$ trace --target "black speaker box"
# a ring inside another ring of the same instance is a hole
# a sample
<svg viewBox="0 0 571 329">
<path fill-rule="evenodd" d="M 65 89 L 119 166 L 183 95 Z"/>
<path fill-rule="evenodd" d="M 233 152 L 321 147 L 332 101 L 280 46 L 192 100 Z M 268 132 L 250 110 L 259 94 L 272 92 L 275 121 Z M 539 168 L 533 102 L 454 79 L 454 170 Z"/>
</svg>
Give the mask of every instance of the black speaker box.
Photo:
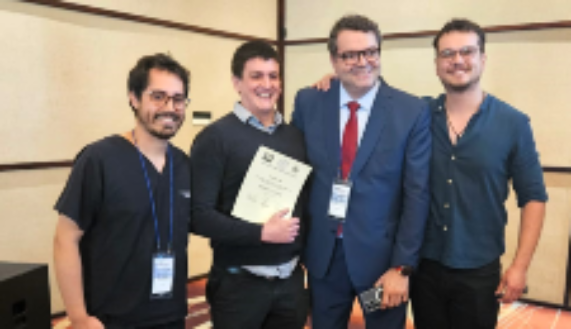
<svg viewBox="0 0 571 329">
<path fill-rule="evenodd" d="M 44 264 L 28 264 L 0 262 L 0 329 L 46 329 L 51 328 L 50 303 L 50 299 L 48 277 L 48 267 Z"/>
</svg>

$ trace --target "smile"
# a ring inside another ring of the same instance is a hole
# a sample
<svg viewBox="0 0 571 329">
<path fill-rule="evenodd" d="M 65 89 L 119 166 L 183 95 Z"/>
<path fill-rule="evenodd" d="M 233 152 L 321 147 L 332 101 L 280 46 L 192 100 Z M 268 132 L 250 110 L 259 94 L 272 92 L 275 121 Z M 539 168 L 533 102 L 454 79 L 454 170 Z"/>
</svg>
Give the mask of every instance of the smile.
<svg viewBox="0 0 571 329">
<path fill-rule="evenodd" d="M 260 98 L 266 99 L 269 100 L 273 97 L 274 93 L 272 92 L 257 92 L 256 95 L 257 96 Z"/>
<path fill-rule="evenodd" d="M 173 123 L 178 122 L 180 121 L 180 117 L 178 115 L 172 114 L 157 114 L 154 119 L 157 120 L 159 120 L 164 123 Z"/>
</svg>

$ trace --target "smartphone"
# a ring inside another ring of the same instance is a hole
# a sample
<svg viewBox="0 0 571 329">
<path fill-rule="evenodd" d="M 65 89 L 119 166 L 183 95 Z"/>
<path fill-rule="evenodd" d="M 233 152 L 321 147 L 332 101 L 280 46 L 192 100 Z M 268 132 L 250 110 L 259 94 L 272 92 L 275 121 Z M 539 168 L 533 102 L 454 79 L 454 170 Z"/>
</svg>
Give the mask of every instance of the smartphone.
<svg viewBox="0 0 571 329">
<path fill-rule="evenodd" d="M 382 287 L 374 287 L 370 289 L 363 292 L 359 295 L 364 312 L 369 313 L 373 312 L 381 308 L 382 294 Z"/>
</svg>

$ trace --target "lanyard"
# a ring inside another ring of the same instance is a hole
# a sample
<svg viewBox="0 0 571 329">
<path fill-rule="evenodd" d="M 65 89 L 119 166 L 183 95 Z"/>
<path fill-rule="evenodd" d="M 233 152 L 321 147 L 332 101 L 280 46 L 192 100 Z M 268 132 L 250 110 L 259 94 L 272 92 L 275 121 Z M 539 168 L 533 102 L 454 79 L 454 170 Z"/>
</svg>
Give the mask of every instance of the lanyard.
<svg viewBox="0 0 571 329">
<path fill-rule="evenodd" d="M 149 193 L 149 197 L 151 206 L 154 223 L 155 234 L 157 246 L 157 250 L 160 251 L 161 250 L 160 235 L 158 227 L 158 218 L 157 214 L 152 190 L 150 181 L 146 167 L 145 161 L 142 153 L 138 147 L 133 129 L 132 134 L 133 140 L 138 151 L 141 165 L 144 175 L 146 181 L 146 185 Z M 173 164 L 172 153 L 170 143 L 167 148 L 169 166 L 170 184 L 170 208 L 169 213 L 170 217 L 170 221 L 169 240 L 167 246 L 167 250 L 169 253 L 172 249 L 173 226 Z"/>
</svg>

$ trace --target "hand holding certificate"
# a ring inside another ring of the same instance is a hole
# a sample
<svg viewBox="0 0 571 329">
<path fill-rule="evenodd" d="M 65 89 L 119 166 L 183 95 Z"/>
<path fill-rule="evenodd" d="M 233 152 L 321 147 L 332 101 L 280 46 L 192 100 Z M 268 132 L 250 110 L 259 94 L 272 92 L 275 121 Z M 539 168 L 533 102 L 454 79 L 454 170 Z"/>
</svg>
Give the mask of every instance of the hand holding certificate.
<svg viewBox="0 0 571 329">
<path fill-rule="evenodd" d="M 277 212 L 263 225 L 261 240 L 267 243 L 290 243 L 294 241 L 299 232 L 299 218 L 294 217 L 290 218 L 284 218 L 289 212 L 288 208 Z"/>
<path fill-rule="evenodd" d="M 266 147 L 261 146 L 255 156 L 244 179 L 232 212 L 233 216 L 255 223 L 263 224 L 277 215 L 276 213 L 284 209 L 293 210 L 305 181 L 312 168 L 303 163 Z M 289 213 L 286 217 L 291 217 Z"/>
</svg>

